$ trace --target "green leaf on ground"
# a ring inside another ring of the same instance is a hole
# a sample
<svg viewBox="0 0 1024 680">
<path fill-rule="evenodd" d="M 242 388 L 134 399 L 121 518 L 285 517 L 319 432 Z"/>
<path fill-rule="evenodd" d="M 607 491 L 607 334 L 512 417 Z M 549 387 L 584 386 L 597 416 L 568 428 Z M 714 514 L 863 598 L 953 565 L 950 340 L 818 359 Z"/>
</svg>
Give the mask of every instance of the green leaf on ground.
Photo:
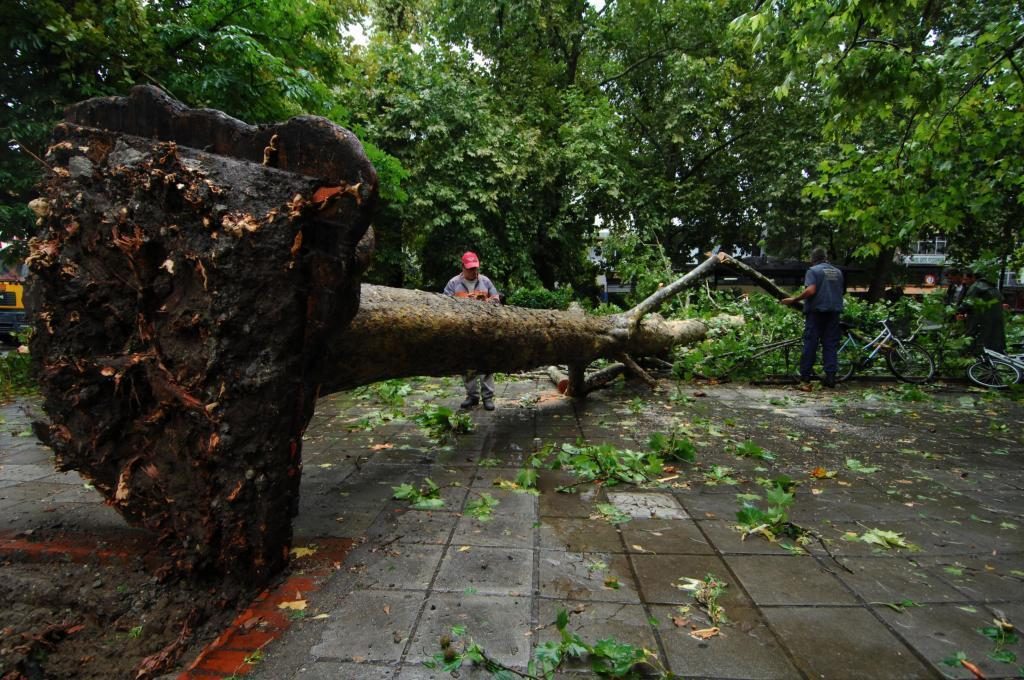
<svg viewBox="0 0 1024 680">
<path fill-rule="evenodd" d="M 857 459 L 851 458 L 846 458 L 846 466 L 849 470 L 863 474 L 871 474 L 877 471 L 879 468 L 875 467 L 865 466 Z"/>
<path fill-rule="evenodd" d="M 490 494 L 485 492 L 480 494 L 477 498 L 469 501 L 466 505 L 466 514 L 480 521 L 484 522 L 489 521 L 492 517 L 494 509 L 500 502 Z"/>
<path fill-rule="evenodd" d="M 859 541 L 885 549 L 907 549 L 913 551 L 919 550 L 919 547 L 907 541 L 903 535 L 897 532 L 878 529 L 877 528 L 866 531 L 856 539 Z"/>
<path fill-rule="evenodd" d="M 751 458 L 770 461 L 775 459 L 775 455 L 769 451 L 764 449 L 753 441 L 749 440 L 735 445 L 735 451 L 736 455 L 746 458 Z"/>
<path fill-rule="evenodd" d="M 632 517 L 613 505 L 608 503 L 600 503 L 595 506 L 598 513 L 597 517 L 599 517 L 613 524 L 618 524 L 630 521 Z"/>
</svg>

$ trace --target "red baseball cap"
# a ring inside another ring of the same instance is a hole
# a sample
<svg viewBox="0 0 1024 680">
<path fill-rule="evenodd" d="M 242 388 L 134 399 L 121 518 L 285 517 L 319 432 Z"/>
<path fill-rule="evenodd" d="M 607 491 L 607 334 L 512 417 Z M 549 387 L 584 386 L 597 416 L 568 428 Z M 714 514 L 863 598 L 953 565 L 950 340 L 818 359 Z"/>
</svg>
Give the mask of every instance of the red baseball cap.
<svg viewBox="0 0 1024 680">
<path fill-rule="evenodd" d="M 477 268 L 481 265 L 478 257 L 473 251 L 468 251 L 463 254 L 461 259 L 463 267 L 467 269 Z"/>
</svg>

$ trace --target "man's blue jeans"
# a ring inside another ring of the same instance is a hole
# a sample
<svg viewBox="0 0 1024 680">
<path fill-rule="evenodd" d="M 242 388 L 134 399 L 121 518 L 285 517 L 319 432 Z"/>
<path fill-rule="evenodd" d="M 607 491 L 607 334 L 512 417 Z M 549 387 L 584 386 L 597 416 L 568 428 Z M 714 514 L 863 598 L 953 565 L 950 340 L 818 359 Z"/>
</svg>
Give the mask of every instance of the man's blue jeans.
<svg viewBox="0 0 1024 680">
<path fill-rule="evenodd" d="M 835 377 L 838 367 L 837 355 L 841 334 L 840 321 L 841 311 L 827 312 L 811 311 L 805 315 L 805 325 L 803 350 L 800 363 L 800 377 L 805 380 L 810 380 L 813 375 L 813 367 L 816 357 L 818 345 L 822 345 L 822 361 L 825 375 Z"/>
</svg>

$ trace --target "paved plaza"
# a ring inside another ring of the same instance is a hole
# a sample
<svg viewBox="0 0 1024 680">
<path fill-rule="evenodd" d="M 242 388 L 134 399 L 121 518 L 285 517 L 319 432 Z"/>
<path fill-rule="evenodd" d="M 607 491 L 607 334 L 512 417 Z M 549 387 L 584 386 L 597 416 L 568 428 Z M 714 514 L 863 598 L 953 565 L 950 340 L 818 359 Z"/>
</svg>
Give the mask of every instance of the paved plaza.
<svg viewBox="0 0 1024 680">
<path fill-rule="evenodd" d="M 706 386 L 665 382 L 660 390 L 621 384 L 578 404 L 554 393 L 547 376 L 537 373 L 500 381 L 496 412 L 473 410 L 474 431 L 437 444 L 411 418 L 426 402 L 456 407 L 462 397 L 457 380 L 414 380 L 397 417 L 373 389 L 324 397 L 306 435 L 301 502 L 294 545 L 312 550 L 331 539 L 353 539 L 352 548 L 307 597 L 307 607 L 284 633 L 262 646 L 260 659 L 238 671 L 254 678 L 413 680 L 448 676 L 424 666 L 456 627 L 456 647 L 469 637 L 500 663 L 523 672 L 539 644 L 559 638 L 554 623 L 561 609 L 571 614 L 568 628 L 590 643 L 607 638 L 651 649 L 669 671 L 686 678 L 973 678 L 967 665 L 951 665 L 959 653 L 990 678 L 1019 676 L 1022 662 L 1007 663 L 1006 651 L 1024 659 L 1024 646 L 1011 637 L 998 641 L 980 632 L 997 620 L 1024 623 L 1024 454 L 1021 404 L 955 385 L 924 390 L 888 384 L 859 385 L 805 394 L 786 387 Z M 100 541 L 125 525 L 75 474 L 54 473 L 48 454 L 25 430 L 28 416 L 15 404 L 3 407 L 0 440 L 0 529 L 6 536 L 58 518 Z M 531 455 L 549 446 L 603 443 L 643 452 L 653 431 L 688 439 L 696 446 L 696 462 L 675 462 L 652 487 L 583 485 L 570 471 L 542 469 L 536 495 L 509 488 Z M 745 501 L 765 509 L 767 486 L 784 475 L 797 484 L 787 519 L 813 533 L 804 547 L 738 532 L 736 514 Z M 727 584 L 719 600 L 727 619 L 713 635 L 708 615 L 681 584 L 710 575 Z M 392 496 L 400 483 L 421 487 L 429 477 L 439 488 L 444 507 L 422 511 Z M 498 502 L 487 521 L 466 510 L 486 494 Z M 562 667 L 559 678 L 590 677 L 586 660 Z M 488 677 L 467 664 L 457 677 Z M 889 547 L 863 539 L 872 535 L 893 537 Z M 301 575 L 304 561 L 296 558 L 291 571 Z"/>
</svg>

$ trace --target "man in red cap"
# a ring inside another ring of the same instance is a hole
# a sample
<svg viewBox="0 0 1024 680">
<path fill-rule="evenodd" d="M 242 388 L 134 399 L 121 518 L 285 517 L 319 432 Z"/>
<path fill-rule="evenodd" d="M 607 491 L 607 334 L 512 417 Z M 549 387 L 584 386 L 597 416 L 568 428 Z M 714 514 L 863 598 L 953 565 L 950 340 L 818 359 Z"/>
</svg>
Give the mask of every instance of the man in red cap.
<svg viewBox="0 0 1024 680">
<path fill-rule="evenodd" d="M 472 299 L 495 303 L 500 303 L 499 293 L 489 278 L 479 273 L 480 262 L 476 253 L 469 251 L 462 255 L 462 272 L 449 280 L 443 294 L 455 297 Z M 466 409 L 476 406 L 480 401 L 481 389 L 478 383 L 482 383 L 482 395 L 484 408 L 489 411 L 495 410 L 494 399 L 495 389 L 493 372 L 482 375 L 474 371 L 469 371 L 464 377 L 466 396 L 460 407 Z"/>
</svg>

